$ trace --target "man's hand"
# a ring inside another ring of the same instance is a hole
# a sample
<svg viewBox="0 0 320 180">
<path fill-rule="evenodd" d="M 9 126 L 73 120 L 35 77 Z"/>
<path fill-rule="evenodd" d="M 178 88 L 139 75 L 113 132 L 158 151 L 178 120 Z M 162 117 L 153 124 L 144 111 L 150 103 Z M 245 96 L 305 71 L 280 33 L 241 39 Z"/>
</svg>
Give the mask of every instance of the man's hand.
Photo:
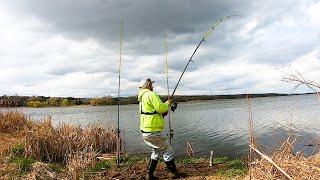
<svg viewBox="0 0 320 180">
<path fill-rule="evenodd" d="M 172 105 L 173 101 L 173 100 L 170 96 L 167 101 L 168 101 L 170 106 Z"/>
<path fill-rule="evenodd" d="M 168 115 L 168 111 L 164 113 L 161 115 L 164 117 Z"/>
</svg>

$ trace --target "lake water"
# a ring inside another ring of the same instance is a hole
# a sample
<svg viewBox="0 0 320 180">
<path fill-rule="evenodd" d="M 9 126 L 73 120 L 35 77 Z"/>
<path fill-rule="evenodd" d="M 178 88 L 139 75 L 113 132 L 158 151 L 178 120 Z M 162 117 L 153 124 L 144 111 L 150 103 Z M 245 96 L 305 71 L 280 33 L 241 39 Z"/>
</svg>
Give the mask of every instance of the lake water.
<svg viewBox="0 0 320 180">
<path fill-rule="evenodd" d="M 193 102 L 179 103 L 176 111 L 172 114 L 171 119 L 175 134 L 173 142 L 174 151 L 178 155 L 186 155 L 186 142 L 191 143 L 196 155 L 208 155 L 211 149 L 216 156 L 225 155 L 233 157 L 242 157 L 248 150 L 248 107 L 246 99 L 232 99 L 228 100 L 217 100 L 198 102 Z M 320 106 L 315 95 L 301 95 L 297 96 L 273 97 L 253 98 L 253 118 L 255 135 L 261 143 L 271 148 L 275 141 L 286 138 L 287 133 L 289 126 L 292 128 L 301 141 L 300 146 L 313 142 L 309 142 L 309 138 L 320 138 L 320 132 L 319 120 L 320 114 Z M 18 108 L 36 120 L 41 119 L 46 116 L 51 116 L 55 125 L 61 122 L 77 124 L 84 126 L 90 123 L 100 122 L 116 124 L 117 116 L 117 106 L 76 106 L 78 107 L 56 108 Z M 120 127 L 125 139 L 125 149 L 127 153 L 148 152 L 151 150 L 144 144 L 139 131 L 139 118 L 138 105 L 121 105 Z M 311 152 L 315 146 L 308 146 L 305 152 Z M 167 130 L 163 133 L 167 135 Z M 294 126 L 290 126 L 291 122 Z M 265 147 L 264 150 L 269 150 Z"/>
</svg>

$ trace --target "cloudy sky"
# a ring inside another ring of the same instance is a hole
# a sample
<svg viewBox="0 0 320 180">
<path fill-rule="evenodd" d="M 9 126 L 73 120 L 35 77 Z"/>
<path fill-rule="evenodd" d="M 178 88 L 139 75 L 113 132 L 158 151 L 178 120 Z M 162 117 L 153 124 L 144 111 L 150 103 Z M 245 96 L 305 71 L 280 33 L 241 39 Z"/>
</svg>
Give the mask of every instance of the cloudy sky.
<svg viewBox="0 0 320 180">
<path fill-rule="evenodd" d="M 223 94 L 276 92 L 281 93 L 290 93 L 293 85 L 281 81 L 282 71 L 297 70 L 309 79 L 320 81 L 320 0 L 267 0 L 263 1 L 233 0 L 201 0 L 197 1 L 185 0 L 135 0 L 27 0 L 0 0 L 0 95 L 6 94 L 58 96 L 95 97 L 117 94 L 117 75 L 119 59 L 119 37 L 121 20 L 124 20 L 124 37 L 121 94 L 127 96 L 136 94 L 138 82 L 144 77 L 150 77 L 156 81 L 156 89 L 161 95 L 166 92 L 163 61 L 164 57 L 164 31 L 168 34 L 169 79 L 171 88 L 175 85 L 184 66 L 203 34 L 216 21 L 222 16 L 238 13 L 242 16 L 230 19 L 217 28 L 197 52 L 178 89 L 177 94 Z M 307 89 L 301 88 L 295 92 L 307 92 Z"/>
</svg>

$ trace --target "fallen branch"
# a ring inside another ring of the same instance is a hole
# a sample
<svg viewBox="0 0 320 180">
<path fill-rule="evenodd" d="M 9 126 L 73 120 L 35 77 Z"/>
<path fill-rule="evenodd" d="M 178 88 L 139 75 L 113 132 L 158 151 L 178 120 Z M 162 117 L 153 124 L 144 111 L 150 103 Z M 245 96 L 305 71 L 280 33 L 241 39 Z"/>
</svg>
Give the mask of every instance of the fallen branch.
<svg viewBox="0 0 320 180">
<path fill-rule="evenodd" d="M 292 178 L 279 166 L 269 157 L 261 152 L 257 149 L 251 145 L 249 145 L 249 147 L 258 153 L 261 157 L 265 159 L 270 163 L 282 173 L 289 179 L 292 180 L 294 179 Z"/>
</svg>

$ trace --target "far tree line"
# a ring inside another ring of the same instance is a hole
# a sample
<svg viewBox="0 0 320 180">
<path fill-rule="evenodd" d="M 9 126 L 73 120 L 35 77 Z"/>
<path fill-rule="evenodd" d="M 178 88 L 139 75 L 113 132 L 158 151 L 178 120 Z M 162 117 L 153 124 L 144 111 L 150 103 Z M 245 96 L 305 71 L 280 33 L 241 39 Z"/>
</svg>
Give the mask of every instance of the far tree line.
<svg viewBox="0 0 320 180">
<path fill-rule="evenodd" d="M 36 108 L 43 107 L 65 107 L 67 106 L 86 105 L 100 106 L 105 105 L 114 105 L 118 104 L 118 99 L 111 96 L 107 96 L 98 98 L 85 98 L 63 97 L 56 97 L 34 96 L 19 96 L 17 95 L 13 96 L 9 96 L 3 95 L 5 96 L 0 96 L 0 107 L 32 107 Z M 123 97 L 119 98 L 119 102 L 121 105 L 128 104 L 133 104 L 138 103 L 137 98 L 137 96 L 133 96 L 129 97 Z"/>
<path fill-rule="evenodd" d="M 53 107 L 66 106 L 75 105 L 88 104 L 90 103 L 90 99 L 86 98 L 80 98 L 68 97 L 64 98 L 60 97 L 55 97 L 35 96 L 16 96 L 18 95 L 13 96 L 9 96 L 3 95 L 5 96 L 0 96 L 0 107 Z"/>
<path fill-rule="evenodd" d="M 117 105 L 118 103 L 122 105 L 131 104 L 138 104 L 137 96 L 124 97 L 120 97 L 119 100 L 111 96 L 107 96 L 98 98 L 86 98 L 64 97 L 56 97 L 34 96 L 19 96 L 17 95 L 13 96 L 9 96 L 3 95 L 5 96 L 0 96 L 0 107 L 32 107 L 36 108 L 43 107 L 62 107 L 80 105 L 105 106 L 103 105 Z M 174 97 L 174 101 L 178 102 L 182 102 L 200 100 L 230 99 L 243 98 L 247 97 L 247 94 L 237 94 L 235 95 L 203 95 L 183 96 L 179 95 Z M 248 94 L 252 97 L 259 97 L 280 96 L 286 96 L 290 94 L 283 94 L 269 93 L 267 94 Z M 167 96 L 159 96 L 164 102 L 167 98 Z"/>
</svg>

